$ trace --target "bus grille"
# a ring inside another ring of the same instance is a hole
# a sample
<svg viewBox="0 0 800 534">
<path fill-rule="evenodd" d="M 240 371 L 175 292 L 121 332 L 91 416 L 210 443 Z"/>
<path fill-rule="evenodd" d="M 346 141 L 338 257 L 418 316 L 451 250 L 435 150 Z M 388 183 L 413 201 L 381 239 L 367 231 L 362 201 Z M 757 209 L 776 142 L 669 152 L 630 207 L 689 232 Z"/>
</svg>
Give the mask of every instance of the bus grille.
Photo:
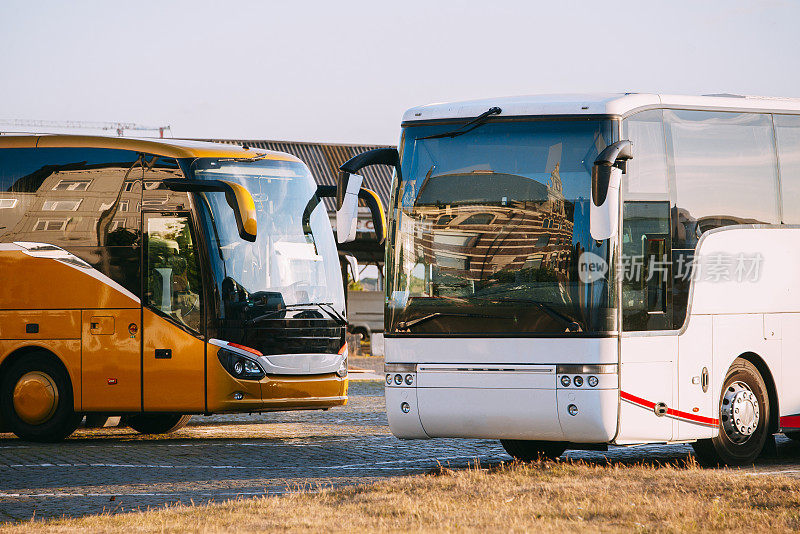
<svg viewBox="0 0 800 534">
<path fill-rule="evenodd" d="M 280 354 L 318 353 L 336 354 L 345 342 L 345 327 L 331 320 L 323 319 L 276 319 L 260 321 L 258 325 L 244 328 L 223 328 L 222 339 L 237 342 L 260 351 L 265 355 Z"/>
</svg>

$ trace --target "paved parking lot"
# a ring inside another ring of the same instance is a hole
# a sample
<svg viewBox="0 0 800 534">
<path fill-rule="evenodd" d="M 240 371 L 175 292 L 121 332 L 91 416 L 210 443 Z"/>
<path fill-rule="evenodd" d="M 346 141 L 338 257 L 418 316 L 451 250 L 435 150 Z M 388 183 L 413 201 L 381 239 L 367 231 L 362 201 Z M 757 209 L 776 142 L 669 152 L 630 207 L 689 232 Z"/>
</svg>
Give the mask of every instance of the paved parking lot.
<svg viewBox="0 0 800 534">
<path fill-rule="evenodd" d="M 128 429 L 80 430 L 65 443 L 44 445 L 22 442 L 7 434 L 0 434 L 0 521 L 67 515 L 93 514 L 105 511 L 120 512 L 178 502 L 205 502 L 372 481 L 384 477 L 423 473 L 442 465 L 465 467 L 477 459 L 484 465 L 510 460 L 497 441 L 487 440 L 456 440 L 400 441 L 390 435 L 383 410 L 383 387 L 381 382 L 351 382 L 349 406 L 327 411 L 197 417 L 186 428 L 165 438 L 143 437 Z M 614 448 L 608 452 L 568 451 L 567 457 L 596 462 L 672 461 L 689 457 L 692 448 L 684 445 Z M 800 446 L 781 437 L 776 458 L 766 459 L 747 472 L 766 475 L 778 472 L 800 477 Z"/>
</svg>

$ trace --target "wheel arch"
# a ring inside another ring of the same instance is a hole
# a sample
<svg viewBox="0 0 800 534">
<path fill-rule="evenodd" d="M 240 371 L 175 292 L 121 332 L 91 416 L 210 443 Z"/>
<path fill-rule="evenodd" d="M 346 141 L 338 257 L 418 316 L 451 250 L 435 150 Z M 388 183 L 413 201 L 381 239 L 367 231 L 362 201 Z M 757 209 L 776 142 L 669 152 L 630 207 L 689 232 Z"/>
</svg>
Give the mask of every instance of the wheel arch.
<svg viewBox="0 0 800 534">
<path fill-rule="evenodd" d="M 348 326 L 348 330 L 351 334 L 355 334 L 363 332 L 365 335 L 365 339 L 367 339 L 371 336 L 372 332 L 370 327 L 366 324 L 362 323 L 355 323 Z"/>
<path fill-rule="evenodd" d="M 777 432 L 779 427 L 779 410 L 777 388 L 771 371 L 769 367 L 762 357 L 756 353 L 752 352 L 746 352 L 737 356 L 737 359 L 742 359 L 747 361 L 754 365 L 763 379 L 767 389 L 770 407 L 770 425 L 767 432 L 773 433 Z"/>
<path fill-rule="evenodd" d="M 77 389 L 69 370 L 63 361 L 58 355 L 48 348 L 40 345 L 28 345 L 17 348 L 8 354 L 0 363 L 0 381 L 12 365 L 29 354 L 37 353 L 42 354 L 50 359 L 63 370 L 66 376 L 69 381 L 69 385 L 72 390 L 73 400 L 73 407 L 77 409 L 77 403 L 80 393 Z"/>
</svg>

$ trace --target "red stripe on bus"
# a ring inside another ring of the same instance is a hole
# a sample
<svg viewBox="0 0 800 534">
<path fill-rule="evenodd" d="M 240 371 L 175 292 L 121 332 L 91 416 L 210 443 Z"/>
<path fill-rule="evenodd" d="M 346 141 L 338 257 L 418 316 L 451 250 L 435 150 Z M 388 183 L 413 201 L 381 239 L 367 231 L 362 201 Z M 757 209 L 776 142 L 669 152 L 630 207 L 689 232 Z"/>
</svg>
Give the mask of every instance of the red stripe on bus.
<svg viewBox="0 0 800 534">
<path fill-rule="evenodd" d="M 789 416 L 781 416 L 779 419 L 779 426 L 782 428 L 800 428 L 800 415 L 791 415 Z"/>
<path fill-rule="evenodd" d="M 678 410 L 671 408 L 667 408 L 666 415 L 687 420 L 687 421 L 703 425 L 716 427 L 719 423 L 718 419 L 701 416 Z M 624 400 L 638 405 L 648 409 L 655 409 L 656 403 L 620 390 L 620 397 Z M 798 420 L 800 420 L 800 416 L 798 416 Z"/>
</svg>

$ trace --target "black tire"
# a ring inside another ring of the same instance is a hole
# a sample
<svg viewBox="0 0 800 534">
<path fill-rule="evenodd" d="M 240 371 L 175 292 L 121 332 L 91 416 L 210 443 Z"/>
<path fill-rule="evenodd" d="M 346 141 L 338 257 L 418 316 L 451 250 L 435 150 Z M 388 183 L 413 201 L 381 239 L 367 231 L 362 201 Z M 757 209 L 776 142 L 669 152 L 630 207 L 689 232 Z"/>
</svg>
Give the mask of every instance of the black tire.
<svg viewBox="0 0 800 534">
<path fill-rule="evenodd" d="M 359 337 L 359 341 L 365 342 L 370 339 L 370 333 L 368 329 L 361 327 L 357 327 L 352 330 L 352 334 Z"/>
<path fill-rule="evenodd" d="M 518 460 L 525 462 L 530 462 L 544 459 L 548 459 L 552 460 L 558 458 L 567 448 L 565 443 L 560 442 L 525 440 L 500 440 L 502 445 L 508 454 Z"/>
<path fill-rule="evenodd" d="M 769 397 L 765 382 L 754 365 L 745 359 L 736 359 L 730 368 L 723 384 L 719 405 L 719 433 L 717 437 L 711 439 L 699 440 L 692 444 L 694 450 L 699 460 L 706 465 L 741 465 L 752 464 L 761 453 L 768 436 L 770 410 Z M 742 383 L 747 386 L 755 397 L 758 403 L 759 418 L 756 427 L 745 441 L 737 442 L 734 434 L 729 435 L 725 428 L 726 415 L 724 407 L 731 404 L 726 402 L 726 392 L 732 392 L 738 383 Z"/>
<path fill-rule="evenodd" d="M 186 425 L 191 418 L 191 415 L 171 414 L 140 414 L 127 417 L 126 424 L 133 429 L 142 434 L 167 434 L 178 430 Z"/>
<path fill-rule="evenodd" d="M 0 381 L 0 416 L 6 428 L 23 440 L 38 442 L 56 442 L 61 441 L 71 434 L 78 426 L 82 418 L 82 414 L 76 414 L 73 409 L 73 400 L 72 385 L 67 373 L 61 364 L 51 354 L 44 352 L 34 352 L 22 356 L 7 369 Z M 15 406 L 14 393 L 20 379 L 32 372 L 47 378 L 54 388 L 57 398 L 54 402 L 54 408 L 42 422 L 26 422 L 18 413 Z"/>
</svg>

